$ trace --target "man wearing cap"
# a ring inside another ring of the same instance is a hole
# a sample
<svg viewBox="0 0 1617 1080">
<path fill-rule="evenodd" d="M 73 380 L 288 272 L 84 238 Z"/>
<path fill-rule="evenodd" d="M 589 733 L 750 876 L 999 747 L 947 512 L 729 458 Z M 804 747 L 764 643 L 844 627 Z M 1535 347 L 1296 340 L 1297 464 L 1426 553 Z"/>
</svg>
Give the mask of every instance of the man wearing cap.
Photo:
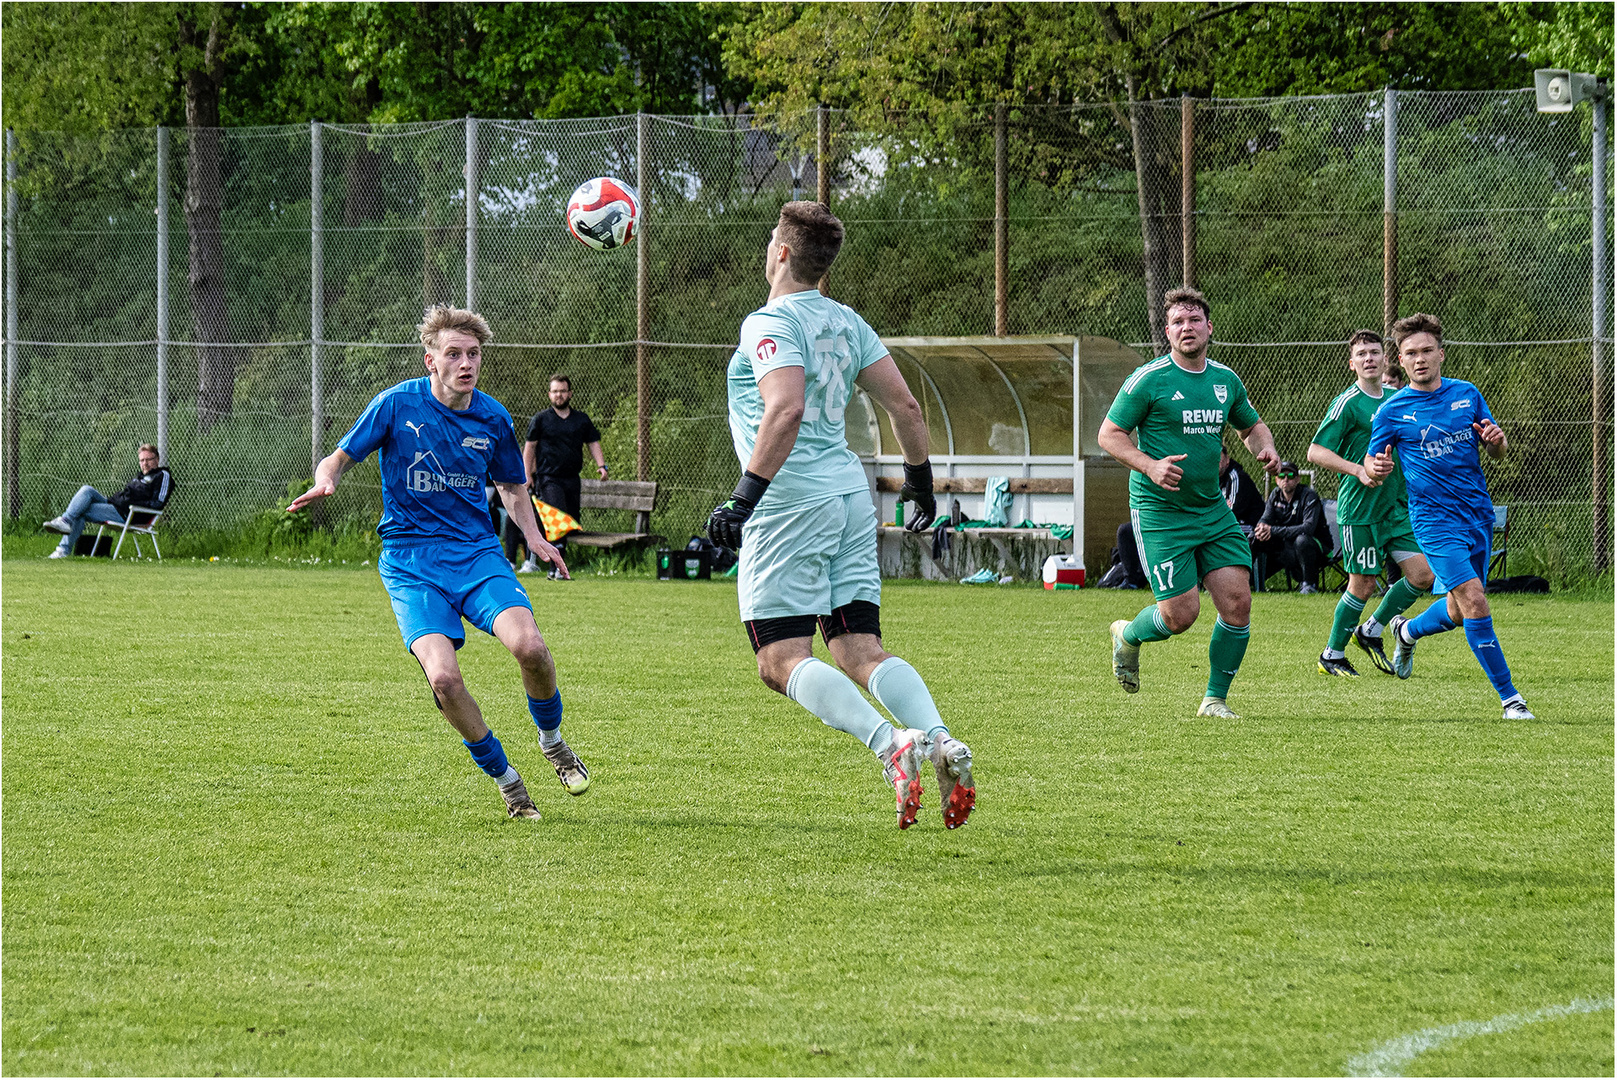
<svg viewBox="0 0 1617 1080">
<path fill-rule="evenodd" d="M 1252 546 L 1255 554 L 1275 556 L 1282 566 L 1301 582 L 1299 592 L 1306 594 L 1318 592 L 1318 574 L 1330 546 L 1330 536 L 1321 499 L 1313 489 L 1300 483 L 1297 466 L 1289 461 L 1281 461 L 1278 473 L 1278 486 L 1269 496 L 1262 516 L 1252 531 Z"/>
</svg>

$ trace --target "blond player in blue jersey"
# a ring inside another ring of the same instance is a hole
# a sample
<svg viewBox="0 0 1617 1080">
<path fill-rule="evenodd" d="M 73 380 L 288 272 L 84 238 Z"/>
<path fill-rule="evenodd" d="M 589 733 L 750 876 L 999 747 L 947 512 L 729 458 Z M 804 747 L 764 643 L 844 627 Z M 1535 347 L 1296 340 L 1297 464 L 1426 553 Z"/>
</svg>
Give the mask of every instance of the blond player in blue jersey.
<svg viewBox="0 0 1617 1080">
<path fill-rule="evenodd" d="M 951 736 L 920 674 L 881 645 L 876 515 L 864 469 L 845 441 L 844 411 L 856 384 L 887 411 L 905 459 L 902 499 L 917 504 L 911 528 L 924 529 L 936 512 L 924 415 L 878 336 L 855 311 L 822 295 L 817 288 L 841 248 L 844 227 L 823 203 L 799 201 L 785 204 L 766 250 L 764 276 L 770 287 L 767 305 L 747 317 L 728 369 L 729 422 L 743 474 L 731 497 L 712 512 L 707 528 L 713 542 L 739 551 L 740 610 L 765 685 L 791 698 L 830 726 L 855 736 L 877 755 L 895 792 L 898 826 L 913 826 L 920 806 L 923 760 L 933 764 L 947 828 L 964 825 L 976 801 L 970 749 Z M 817 625 L 837 666 L 813 658 L 810 645 Z M 864 686 L 899 722 L 897 730 L 866 701 L 858 687 Z"/>
</svg>

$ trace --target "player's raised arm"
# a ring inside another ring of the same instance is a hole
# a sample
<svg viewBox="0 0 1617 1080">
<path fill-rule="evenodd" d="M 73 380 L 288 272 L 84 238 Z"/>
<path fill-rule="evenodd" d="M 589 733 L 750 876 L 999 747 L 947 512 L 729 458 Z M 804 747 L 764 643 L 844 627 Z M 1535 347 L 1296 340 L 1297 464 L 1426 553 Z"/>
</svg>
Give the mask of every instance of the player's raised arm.
<svg viewBox="0 0 1617 1080">
<path fill-rule="evenodd" d="M 1508 442 L 1504 432 L 1490 417 L 1484 416 L 1480 422 L 1473 423 L 1472 427 L 1478 436 L 1484 451 L 1494 460 L 1502 459 L 1508 447 Z"/>
<path fill-rule="evenodd" d="M 1306 457 L 1310 463 L 1340 474 L 1352 477 L 1369 487 L 1376 487 L 1382 482 L 1381 478 L 1372 476 L 1362 463 L 1353 463 L 1327 448 L 1317 443 L 1311 443 L 1307 450 Z"/>
<path fill-rule="evenodd" d="M 357 462 L 343 451 L 339 449 L 321 461 L 316 468 L 312 487 L 292 501 L 286 508 L 289 513 L 296 512 L 318 500 L 334 493 L 342 475 Z"/>
<path fill-rule="evenodd" d="M 1176 491 L 1184 472 L 1177 463 L 1188 456 L 1181 454 L 1169 455 L 1161 459 L 1153 458 L 1136 447 L 1128 432 L 1115 423 L 1109 417 L 1102 422 L 1097 442 L 1107 453 L 1126 466 L 1145 475 L 1157 486 L 1169 491 Z"/>
<path fill-rule="evenodd" d="M 1239 432 L 1241 438 L 1244 444 L 1262 466 L 1266 472 L 1272 475 L 1278 473 L 1280 462 L 1279 456 L 1276 450 L 1272 433 L 1265 422 L 1259 420 L 1250 427 Z"/>
<path fill-rule="evenodd" d="M 856 381 L 888 414 L 904 457 L 904 483 L 899 494 L 900 502 L 914 502 L 918 511 L 905 526 L 912 531 L 923 532 L 937 515 L 933 476 L 929 458 L 929 436 L 923 412 L 889 354 L 861 371 Z"/>
</svg>

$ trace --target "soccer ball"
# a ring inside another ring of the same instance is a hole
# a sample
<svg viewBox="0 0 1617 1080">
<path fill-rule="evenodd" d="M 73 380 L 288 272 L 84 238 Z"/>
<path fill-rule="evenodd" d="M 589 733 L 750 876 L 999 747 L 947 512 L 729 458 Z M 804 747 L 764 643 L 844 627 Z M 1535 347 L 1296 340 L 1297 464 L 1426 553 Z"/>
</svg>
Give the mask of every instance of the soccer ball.
<svg viewBox="0 0 1617 1080">
<path fill-rule="evenodd" d="M 574 191 L 567 204 L 565 217 L 568 229 L 579 241 L 596 250 L 610 250 L 626 244 L 634 235 L 640 211 L 637 192 L 622 180 L 611 177 L 599 177 L 585 182 Z"/>
</svg>

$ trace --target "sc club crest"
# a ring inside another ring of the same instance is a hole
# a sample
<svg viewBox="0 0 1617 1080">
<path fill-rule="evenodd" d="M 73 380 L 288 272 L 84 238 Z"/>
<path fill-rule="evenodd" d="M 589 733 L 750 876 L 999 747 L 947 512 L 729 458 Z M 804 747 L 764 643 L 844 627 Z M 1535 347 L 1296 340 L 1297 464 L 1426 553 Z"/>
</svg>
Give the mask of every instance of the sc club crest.
<svg viewBox="0 0 1617 1080">
<path fill-rule="evenodd" d="M 1213 388 L 1216 399 L 1221 404 L 1226 403 L 1228 395 L 1228 389 L 1226 384 L 1215 384 Z"/>
</svg>

